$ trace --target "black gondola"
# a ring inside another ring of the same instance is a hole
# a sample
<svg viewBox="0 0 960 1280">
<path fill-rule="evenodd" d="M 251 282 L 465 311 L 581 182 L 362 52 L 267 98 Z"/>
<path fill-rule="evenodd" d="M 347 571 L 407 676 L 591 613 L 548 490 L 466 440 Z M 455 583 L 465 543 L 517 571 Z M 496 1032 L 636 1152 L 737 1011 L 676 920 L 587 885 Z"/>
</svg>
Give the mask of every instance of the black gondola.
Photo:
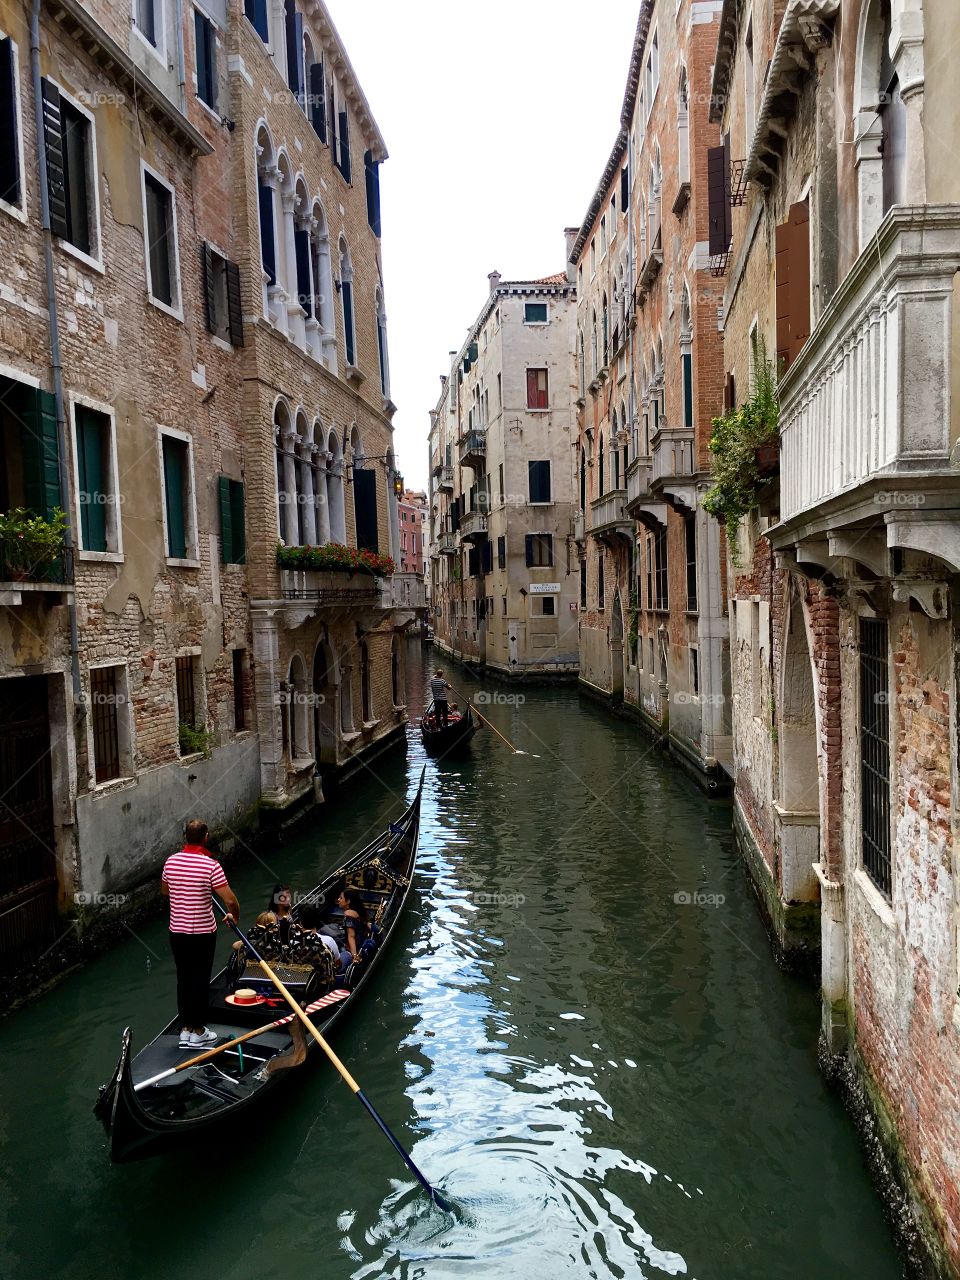
<svg viewBox="0 0 960 1280">
<path fill-rule="evenodd" d="M 208 1025 L 227 1041 L 283 1018 L 288 1024 L 273 1028 L 203 1063 L 138 1090 L 137 1086 L 198 1054 L 196 1050 L 179 1049 L 179 1021 L 175 1018 L 134 1058 L 130 1028 L 124 1030 L 120 1058 L 110 1082 L 102 1087 L 95 1111 L 109 1135 L 111 1159 L 124 1162 L 154 1155 L 211 1135 L 211 1130 L 232 1125 L 240 1111 L 246 1114 L 292 1074 L 288 1068 L 316 1049 L 313 1038 L 300 1039 L 298 1023 L 292 1035 L 287 1005 L 233 1006 L 225 1000 L 239 980 L 231 964 L 211 979 Z M 359 1000 L 393 932 L 411 889 L 417 856 L 423 774 L 415 798 L 399 820 L 307 894 L 329 922 L 341 916 L 333 891 L 344 884 L 359 888 L 378 925 L 379 945 L 367 961 L 355 967 L 348 986 L 340 982 L 325 996 L 295 982 L 302 974 L 291 973 L 282 963 L 270 965 L 311 1010 L 315 994 L 322 1003 L 310 1016 L 325 1037 Z"/>
<path fill-rule="evenodd" d="M 432 756 L 444 756 L 462 751 L 476 731 L 477 724 L 469 705 L 462 712 L 450 710 L 446 727 L 439 722 L 432 701 L 423 716 L 420 724 L 422 739 L 427 753 Z"/>
</svg>

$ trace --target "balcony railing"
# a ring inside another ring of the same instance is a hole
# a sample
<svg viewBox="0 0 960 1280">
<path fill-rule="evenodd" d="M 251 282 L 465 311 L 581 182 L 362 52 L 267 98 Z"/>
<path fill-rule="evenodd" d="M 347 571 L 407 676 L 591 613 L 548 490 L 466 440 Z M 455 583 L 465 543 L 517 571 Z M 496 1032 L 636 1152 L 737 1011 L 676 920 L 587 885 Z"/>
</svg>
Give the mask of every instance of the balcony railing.
<svg viewBox="0 0 960 1280">
<path fill-rule="evenodd" d="M 483 463 L 486 453 L 486 431 L 473 430 L 466 434 L 461 444 L 460 457 L 461 465 L 472 466 L 476 463 Z"/>
<path fill-rule="evenodd" d="M 487 536 L 487 515 L 478 511 L 467 511 L 460 518 L 460 530 L 461 538 L 465 541 L 472 541 Z"/>
<path fill-rule="evenodd" d="M 389 579 L 381 579 L 366 573 L 349 573 L 310 570 L 283 569 L 281 573 L 281 593 L 284 599 L 309 601 L 320 606 L 341 607 L 345 605 L 376 605 L 382 603 Z"/>
<path fill-rule="evenodd" d="M 652 472 L 651 483 L 665 482 L 690 479 L 696 472 L 695 447 L 695 432 L 692 428 L 662 428 L 654 433 L 651 439 L 652 455 Z"/>
<path fill-rule="evenodd" d="M 578 511 L 574 514 L 573 523 L 573 536 L 576 542 L 583 542 L 584 538 L 584 511 Z"/>
<path fill-rule="evenodd" d="M 427 605 L 425 581 L 421 575 L 413 573 L 398 573 L 385 580 L 390 606 L 395 609 L 424 609 Z"/>
<path fill-rule="evenodd" d="M 452 492 L 453 488 L 453 469 L 452 465 L 442 465 L 434 468 L 434 474 L 436 481 L 436 489 L 439 491 L 447 491 Z"/>
<path fill-rule="evenodd" d="M 438 540 L 438 548 L 441 555 L 447 554 L 454 555 L 457 553 L 457 542 L 456 535 L 452 532 L 444 532 L 439 535 Z"/>
<path fill-rule="evenodd" d="M 953 311 L 952 294 L 954 275 L 960 268 L 960 205 L 936 205 L 892 209 L 833 297 L 801 352 L 780 382 L 781 475 L 780 480 L 780 514 L 783 524 L 811 512 L 820 504 L 874 479 L 886 490 L 923 485 L 922 477 L 957 475 L 950 467 Z"/>
<path fill-rule="evenodd" d="M 633 533 L 633 522 L 626 512 L 627 493 L 625 489 L 614 489 L 591 502 L 591 533 L 596 535 L 619 532 Z"/>
<path fill-rule="evenodd" d="M 21 604 L 24 596 L 36 597 L 45 593 L 60 593 L 70 596 L 73 592 L 73 586 L 68 580 L 65 551 L 51 561 L 25 568 L 21 559 L 12 559 L 9 563 L 0 549 L 0 594 L 3 598 L 2 603 L 6 605 Z"/>
<path fill-rule="evenodd" d="M 629 464 L 626 474 L 626 510 L 631 513 L 634 505 L 641 502 L 649 501 L 652 495 L 650 489 L 652 474 L 652 459 L 647 456 L 638 456 Z"/>
</svg>

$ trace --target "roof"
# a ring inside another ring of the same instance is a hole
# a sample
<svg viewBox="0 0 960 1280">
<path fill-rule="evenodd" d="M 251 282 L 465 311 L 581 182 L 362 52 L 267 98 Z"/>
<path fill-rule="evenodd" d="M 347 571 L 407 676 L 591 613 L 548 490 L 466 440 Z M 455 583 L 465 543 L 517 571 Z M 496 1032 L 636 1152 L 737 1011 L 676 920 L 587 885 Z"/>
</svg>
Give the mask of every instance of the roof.
<svg viewBox="0 0 960 1280">
<path fill-rule="evenodd" d="M 727 97 L 736 50 L 739 13 L 742 6 L 742 0 L 723 0 L 718 27 L 718 45 L 714 63 L 708 119 L 714 124 L 722 120 L 727 101 Z"/>
<path fill-rule="evenodd" d="M 566 275 L 563 271 L 553 275 L 534 280 L 528 283 L 537 284 L 561 284 L 568 283 Z"/>
<path fill-rule="evenodd" d="M 629 66 L 620 119 L 620 129 L 584 219 L 570 255 L 569 261 L 574 263 L 578 261 L 627 148 L 629 133 L 640 85 L 643 56 L 655 0 L 642 0 Z"/>
<path fill-rule="evenodd" d="M 368 141 L 372 143 L 370 147 L 373 161 L 380 162 L 386 160 L 388 155 L 386 145 L 342 41 L 323 0 L 305 0 L 304 9 L 315 24 L 321 36 L 333 46 L 332 64 L 343 83 L 346 94 L 356 118 Z"/>
</svg>

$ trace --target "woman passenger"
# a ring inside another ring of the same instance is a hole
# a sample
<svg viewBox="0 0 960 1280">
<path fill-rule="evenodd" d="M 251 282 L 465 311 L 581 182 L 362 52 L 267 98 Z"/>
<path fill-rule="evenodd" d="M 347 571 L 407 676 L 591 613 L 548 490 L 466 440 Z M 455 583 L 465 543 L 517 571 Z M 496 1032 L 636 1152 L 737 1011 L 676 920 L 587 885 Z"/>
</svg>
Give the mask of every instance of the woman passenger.
<svg viewBox="0 0 960 1280">
<path fill-rule="evenodd" d="M 358 959 L 361 946 L 371 933 L 369 917 L 359 889 L 348 887 L 342 890 L 337 901 L 343 912 L 343 919 L 346 941 L 346 947 L 341 949 L 340 956 L 341 966 L 344 971 Z"/>
</svg>

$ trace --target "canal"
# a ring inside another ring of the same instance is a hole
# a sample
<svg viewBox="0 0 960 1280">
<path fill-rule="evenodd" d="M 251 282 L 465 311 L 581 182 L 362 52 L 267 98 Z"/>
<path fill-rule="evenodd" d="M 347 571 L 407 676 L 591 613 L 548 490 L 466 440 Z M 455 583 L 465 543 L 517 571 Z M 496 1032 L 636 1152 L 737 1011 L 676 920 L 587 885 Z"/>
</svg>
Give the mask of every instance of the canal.
<svg viewBox="0 0 960 1280">
<path fill-rule="evenodd" d="M 705 798 L 634 730 L 566 690 L 526 689 L 518 706 L 511 690 L 452 676 L 490 700 L 482 709 L 527 754 L 515 755 L 489 730 L 477 735 L 466 761 L 427 765 L 418 890 L 366 1004 L 338 1034 L 335 1046 L 418 1163 L 461 1207 L 456 1222 L 433 1209 L 328 1065 L 314 1061 L 267 1120 L 190 1155 L 111 1167 L 92 1110 L 98 1083 L 110 1076 L 125 1023 L 141 1045 L 170 1015 L 174 979 L 162 921 L 148 926 L 0 1026 L 0 1274 L 12 1277 L 285 1277 L 519 1278 L 688 1276 L 701 1280 L 884 1280 L 902 1275 L 889 1228 L 865 1172 L 852 1124 L 819 1075 L 816 1058 L 818 1002 L 808 983 L 777 970 L 731 840 L 728 806 Z M 408 751 L 378 762 L 320 822 L 230 874 L 247 919 L 261 909 L 276 878 L 306 889 L 399 811 L 413 792 L 425 758 L 412 728 Z M 411 705 L 424 685 L 423 655 L 412 646 L 407 667 Z"/>
</svg>

